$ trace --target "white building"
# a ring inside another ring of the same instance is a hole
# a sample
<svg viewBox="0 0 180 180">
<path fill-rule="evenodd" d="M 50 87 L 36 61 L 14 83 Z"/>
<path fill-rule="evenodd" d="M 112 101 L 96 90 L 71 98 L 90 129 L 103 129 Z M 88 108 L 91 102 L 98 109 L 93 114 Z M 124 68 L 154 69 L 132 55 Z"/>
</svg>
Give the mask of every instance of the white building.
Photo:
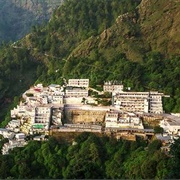
<svg viewBox="0 0 180 180">
<path fill-rule="evenodd" d="M 85 88 L 89 87 L 89 79 L 69 79 L 68 81 L 68 85 L 66 86 L 79 87 L 87 87 Z"/>
<path fill-rule="evenodd" d="M 7 130 L 9 128 L 13 128 L 11 129 L 15 128 L 20 127 L 20 120 L 12 120 L 7 124 L 7 128 L 6 126 Z"/>
<path fill-rule="evenodd" d="M 167 132 L 168 134 L 179 135 L 180 137 L 180 117 L 175 116 L 171 115 L 165 115 L 166 117 L 161 121 L 160 122 L 160 127 L 162 127 L 166 133 Z"/>
<path fill-rule="evenodd" d="M 9 140 L 9 142 L 4 144 L 3 148 L 2 149 L 2 154 L 4 155 L 9 153 L 9 150 L 11 150 L 16 147 L 22 147 L 26 145 L 28 143 L 26 142 L 23 140 L 23 141 Z"/>
<path fill-rule="evenodd" d="M 58 92 L 62 90 L 60 85 L 56 84 L 52 84 L 48 86 L 49 90 L 50 91 L 54 92 Z"/>
<path fill-rule="evenodd" d="M 24 140 L 26 136 L 24 133 L 17 133 L 16 135 L 15 133 L 15 138 L 18 140 Z"/>
<path fill-rule="evenodd" d="M 47 140 L 45 137 L 45 135 L 41 135 L 39 136 L 35 136 L 33 139 L 33 140 L 38 141 L 42 141 Z"/>
<path fill-rule="evenodd" d="M 45 104 L 43 105 L 48 104 L 48 96 L 46 95 L 41 95 L 40 100 L 40 104 Z"/>
<path fill-rule="evenodd" d="M 60 85 L 52 84 L 48 87 L 44 87 L 40 84 L 36 85 L 38 86 L 31 87 L 31 89 L 27 91 L 23 94 L 25 102 L 19 105 L 11 111 L 11 117 L 19 119 L 20 125 L 19 129 L 15 128 L 15 120 L 11 121 L 8 127 L 12 130 L 18 132 L 23 132 L 27 134 L 31 132 L 36 132 L 34 131 L 43 132 L 48 131 L 50 125 L 50 121 L 52 117 L 52 112 L 51 114 L 52 107 L 54 107 L 58 108 L 63 105 L 64 101 L 64 93 L 63 89 Z M 61 114 L 59 114 L 58 117 L 55 117 L 54 122 L 61 124 Z M 82 95 L 83 91 L 81 91 Z"/>
<path fill-rule="evenodd" d="M 41 84 L 36 84 L 38 85 L 34 86 L 34 90 L 41 91 L 43 90 L 43 85 Z"/>
<path fill-rule="evenodd" d="M 119 107 L 120 109 L 120 110 L 132 112 L 139 112 L 152 113 L 159 114 L 163 113 L 162 100 L 162 96 L 164 96 L 164 94 L 163 93 L 153 92 L 119 92 L 113 96 L 113 105 Z"/>
<path fill-rule="evenodd" d="M 59 129 L 59 131 L 63 131 L 76 132 L 97 132 L 101 133 L 102 131 L 102 127 L 101 125 L 85 124 L 81 124 L 75 123 L 77 124 L 64 124 L 64 126 L 61 126 Z"/>
<path fill-rule="evenodd" d="M 49 106 L 37 106 L 39 107 L 35 107 L 35 116 L 32 123 L 33 129 L 38 129 L 36 130 L 41 129 L 47 130 L 49 129 L 51 114 L 51 109 L 53 109 Z"/>
<path fill-rule="evenodd" d="M 57 104 L 63 104 L 63 95 L 60 93 L 54 93 L 53 95 L 49 96 L 48 95 L 48 100 L 50 103 Z"/>
<path fill-rule="evenodd" d="M 117 123 L 119 118 L 119 113 L 118 112 L 110 111 L 106 113 L 105 119 L 106 127 L 117 127 Z"/>
<path fill-rule="evenodd" d="M 180 117 L 180 113 L 171 113 L 171 115 L 175 116 Z"/>
<path fill-rule="evenodd" d="M 110 111 L 106 113 L 105 120 L 105 124 L 106 128 L 131 128 L 144 129 L 142 122 L 142 120 L 134 114 L 132 113 L 119 113 L 114 111 Z"/>
<path fill-rule="evenodd" d="M 88 89 L 80 87 L 66 87 L 65 93 L 65 97 L 88 97 Z"/>
<path fill-rule="evenodd" d="M 15 135 L 15 133 L 9 130 L 4 128 L 0 128 L 0 133 L 4 138 L 13 139 Z"/>
<path fill-rule="evenodd" d="M 11 117 L 14 118 L 17 116 L 22 117 L 20 116 L 24 116 L 26 113 L 26 106 L 24 105 L 17 105 L 17 108 L 15 108 L 12 110 L 11 111 Z"/>
<path fill-rule="evenodd" d="M 116 82 L 108 81 L 109 82 L 105 82 L 103 86 L 103 90 L 104 92 L 108 92 L 112 93 L 113 91 L 113 93 L 122 92 L 124 87 L 123 86 L 122 84 L 117 84 Z"/>
</svg>

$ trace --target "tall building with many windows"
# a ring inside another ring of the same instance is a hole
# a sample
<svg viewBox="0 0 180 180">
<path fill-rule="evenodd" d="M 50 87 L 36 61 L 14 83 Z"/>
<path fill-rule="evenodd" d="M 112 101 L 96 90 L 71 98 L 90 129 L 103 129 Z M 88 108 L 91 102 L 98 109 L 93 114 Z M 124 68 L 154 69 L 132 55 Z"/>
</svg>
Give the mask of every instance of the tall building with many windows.
<svg viewBox="0 0 180 180">
<path fill-rule="evenodd" d="M 163 93 L 153 92 L 120 92 L 112 96 L 112 104 L 120 108 L 120 110 L 132 112 L 139 112 L 152 113 L 159 114 L 163 113 L 162 98 L 164 95 Z"/>
<path fill-rule="evenodd" d="M 116 80 L 115 82 L 109 81 L 107 82 L 105 82 L 103 86 L 103 91 L 106 92 L 122 92 L 124 87 L 122 86 L 124 85 L 116 83 Z"/>
<path fill-rule="evenodd" d="M 85 88 L 89 87 L 89 79 L 69 79 L 68 81 L 68 85 L 66 86 L 79 87 L 87 87 Z"/>
<path fill-rule="evenodd" d="M 87 88 L 79 87 L 66 87 L 65 93 L 65 97 L 88 97 L 88 89 Z"/>
<path fill-rule="evenodd" d="M 35 107 L 35 114 L 33 124 L 32 122 L 33 129 L 43 129 L 48 130 L 49 128 L 51 115 L 52 107 L 50 106 L 37 106 L 39 107 Z"/>
</svg>

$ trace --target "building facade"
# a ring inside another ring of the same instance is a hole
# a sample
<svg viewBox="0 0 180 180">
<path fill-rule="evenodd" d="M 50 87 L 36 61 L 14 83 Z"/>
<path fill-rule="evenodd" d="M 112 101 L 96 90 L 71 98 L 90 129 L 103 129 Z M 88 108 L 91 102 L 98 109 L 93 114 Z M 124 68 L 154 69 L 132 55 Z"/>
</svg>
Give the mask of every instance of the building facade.
<svg viewBox="0 0 180 180">
<path fill-rule="evenodd" d="M 89 87 L 89 79 L 69 79 L 68 82 L 68 86 L 77 87 L 87 87 L 85 88 Z"/>
<path fill-rule="evenodd" d="M 168 117 L 166 117 L 162 120 L 161 120 L 159 125 L 161 126 L 159 127 L 162 127 L 166 133 L 167 132 L 168 134 L 179 135 L 180 135 L 180 117 L 177 117 L 172 115 L 168 115 Z"/>
<path fill-rule="evenodd" d="M 80 87 L 67 87 L 65 91 L 65 97 L 88 97 L 88 89 Z"/>
<path fill-rule="evenodd" d="M 103 91 L 106 92 L 111 92 L 109 93 L 116 92 L 122 92 L 124 87 L 123 86 L 122 84 L 112 83 L 114 82 L 108 81 L 110 82 L 105 82 L 103 86 Z"/>
<path fill-rule="evenodd" d="M 35 107 L 35 115 L 34 120 L 32 124 L 33 129 L 43 129 L 48 130 L 50 125 L 50 121 L 52 108 L 48 106 L 37 106 L 39 107 Z"/>
<path fill-rule="evenodd" d="M 162 100 L 162 96 L 164 96 L 164 94 L 163 93 L 153 92 L 120 92 L 112 96 L 112 104 L 120 108 L 120 110 L 132 112 L 139 112 L 152 113 L 159 114 L 163 113 Z"/>
<path fill-rule="evenodd" d="M 110 111 L 106 113 L 105 120 L 105 127 L 108 128 L 131 128 L 144 129 L 142 122 L 142 120 L 133 113 L 119 113 L 114 111 Z"/>
</svg>

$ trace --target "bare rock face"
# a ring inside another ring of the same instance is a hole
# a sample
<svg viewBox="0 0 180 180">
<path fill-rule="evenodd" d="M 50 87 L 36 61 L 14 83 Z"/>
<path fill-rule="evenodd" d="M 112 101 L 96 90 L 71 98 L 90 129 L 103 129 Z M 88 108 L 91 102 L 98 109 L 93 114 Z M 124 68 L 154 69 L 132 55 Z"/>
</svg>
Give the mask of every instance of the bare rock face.
<svg viewBox="0 0 180 180">
<path fill-rule="evenodd" d="M 32 26 L 33 25 L 40 24 L 49 20 L 52 13 L 54 9 L 58 7 L 64 1 L 62 0 L 1 0 L 0 3 L 0 44 L 2 40 L 9 41 L 11 40 L 14 41 L 19 39 L 26 35 L 30 30 Z"/>
</svg>

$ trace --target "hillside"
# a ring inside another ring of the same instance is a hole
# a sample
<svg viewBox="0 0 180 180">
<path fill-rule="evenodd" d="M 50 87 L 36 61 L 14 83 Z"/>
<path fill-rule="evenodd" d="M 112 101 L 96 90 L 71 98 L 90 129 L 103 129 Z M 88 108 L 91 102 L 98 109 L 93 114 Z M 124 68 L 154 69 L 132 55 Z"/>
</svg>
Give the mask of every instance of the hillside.
<svg viewBox="0 0 180 180">
<path fill-rule="evenodd" d="M 17 40 L 21 38 L 28 33 L 29 33 L 32 25 L 36 25 L 43 22 L 47 22 L 49 20 L 50 16 L 55 8 L 61 4 L 63 0 L 52 0 L 54 1 L 48 0 L 1 0 L 0 3 L 0 44 L 3 40 L 6 41 L 13 41 Z"/>
<path fill-rule="evenodd" d="M 158 0 L 160 1 L 142 0 L 96 0 L 92 1 L 84 0 L 71 0 L 63 2 L 65 3 L 54 11 L 49 22 L 41 27 L 37 26 L 33 26 L 31 33 L 27 35 L 19 41 L 9 45 L 2 45 L 0 52 L 0 100 L 2 110 L 16 96 L 18 96 L 32 84 L 40 82 L 46 85 L 52 83 L 62 83 L 63 77 L 68 78 L 90 78 L 91 86 L 102 85 L 105 80 L 117 80 L 122 81 L 125 87 L 131 87 L 132 90 L 146 91 L 157 90 L 165 93 L 171 95 L 171 98 L 163 100 L 166 112 L 180 112 L 180 91 L 179 87 L 180 81 L 180 74 L 179 39 L 179 21 L 178 16 L 180 7 L 179 2 L 175 0 L 168 1 Z M 169 21 L 173 22 L 171 26 L 167 25 Z M 163 19 L 167 19 L 165 24 Z"/>
<path fill-rule="evenodd" d="M 125 53 L 128 58 L 132 60 L 138 61 L 143 59 L 145 54 L 150 51 L 160 52 L 162 54 L 166 57 L 170 57 L 173 55 L 180 55 L 180 36 L 179 38 L 180 30 L 180 21 L 179 17 L 180 13 L 180 2 L 175 0 L 167 1 L 162 0 L 154 1 L 146 0 L 142 0 L 137 9 L 137 10 L 131 13 L 126 13 L 117 17 L 116 22 L 110 27 L 104 30 L 101 34 L 97 36 L 91 37 L 79 45 L 71 54 L 71 56 L 78 57 L 87 57 L 92 55 L 94 49 L 98 49 L 101 54 L 106 58 L 111 58 L 112 54 L 119 52 Z"/>
<path fill-rule="evenodd" d="M 180 29 L 180 18 L 179 20 L 180 12 L 180 1 L 176 0 L 165 1 L 163 0 L 157 0 L 152 3 L 154 1 L 143 0 L 138 9 L 139 13 L 139 17 L 138 21 L 140 25 L 141 30 L 144 43 L 145 41 L 149 46 L 150 50 L 154 51 L 158 51 L 167 56 L 172 55 L 179 55 L 180 53 L 180 35 L 179 37 Z"/>
<path fill-rule="evenodd" d="M 173 158 L 168 157 L 160 150 L 161 142 L 157 140 L 148 143 L 140 138 L 135 141 L 117 140 L 106 136 L 100 137 L 98 135 L 86 132 L 78 135 L 78 132 L 72 134 L 68 133 L 69 141 L 66 140 L 67 136 L 64 139 L 65 133 L 61 136 L 61 139 L 50 137 L 48 141 L 39 142 L 37 141 L 30 141 L 25 147 L 15 148 L 7 155 L 0 155 L 0 178 L 3 179 L 45 179 L 167 179 L 179 178 L 179 154 L 176 148 L 179 146 L 179 142 L 176 143 L 171 153 Z M 73 137 L 74 141 L 69 140 Z"/>
</svg>

